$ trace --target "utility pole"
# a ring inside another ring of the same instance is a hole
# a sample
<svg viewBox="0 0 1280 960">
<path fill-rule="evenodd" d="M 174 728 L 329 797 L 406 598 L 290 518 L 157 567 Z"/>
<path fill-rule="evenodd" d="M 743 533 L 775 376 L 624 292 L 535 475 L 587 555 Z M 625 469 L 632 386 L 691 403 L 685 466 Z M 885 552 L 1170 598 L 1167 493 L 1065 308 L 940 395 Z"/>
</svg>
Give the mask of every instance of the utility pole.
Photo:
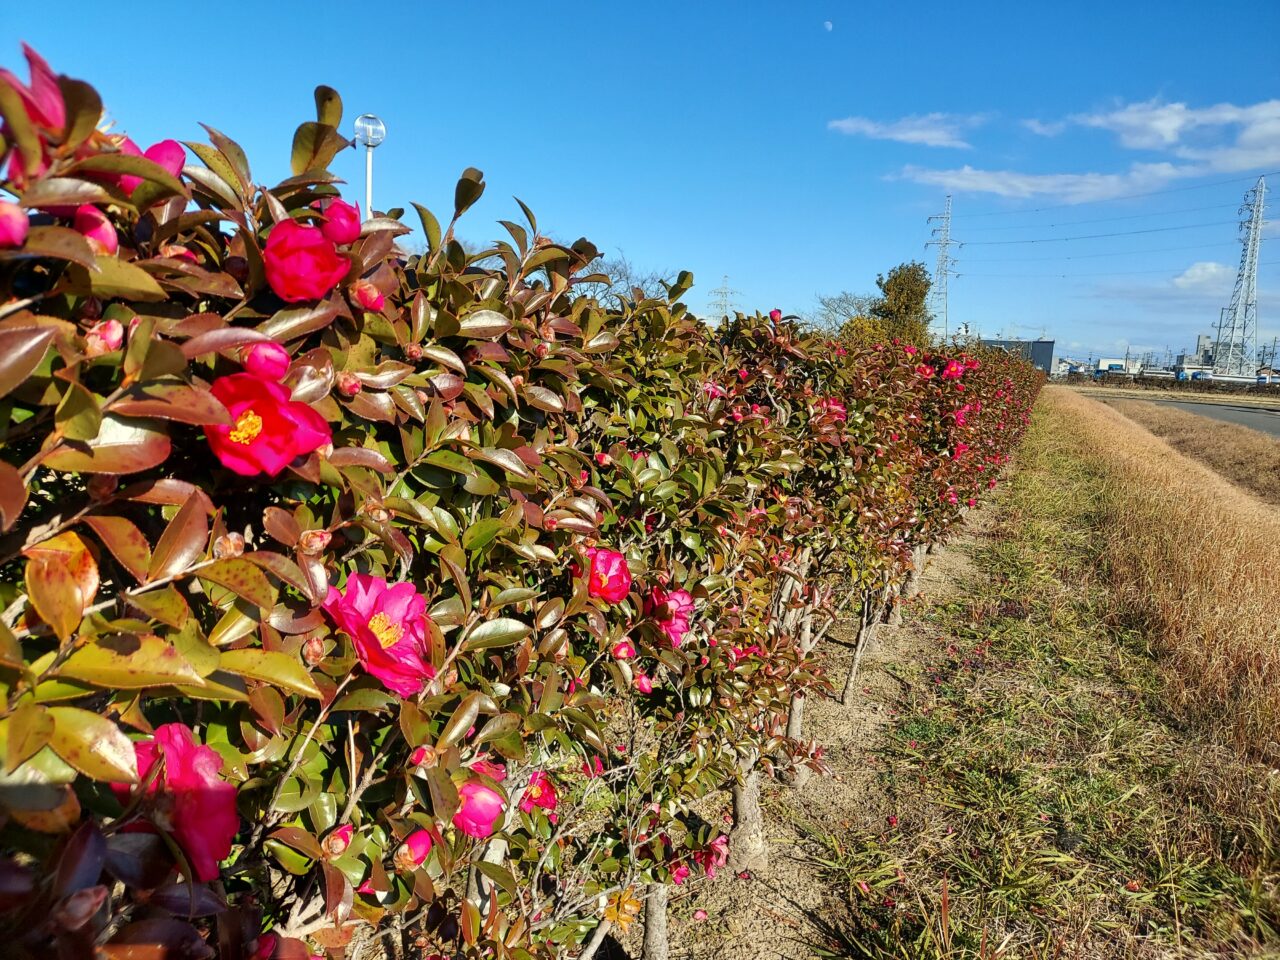
<svg viewBox="0 0 1280 960">
<path fill-rule="evenodd" d="M 944 338 L 949 337 L 948 294 L 948 277 L 954 273 L 955 259 L 949 254 L 950 247 L 953 243 L 950 233 L 951 223 L 952 195 L 948 194 L 945 199 L 944 211 L 941 215 L 929 216 L 928 224 L 938 223 L 930 230 L 934 239 L 926 242 L 925 247 L 935 246 L 939 249 L 931 290 L 932 312 L 935 317 L 941 317 L 944 329 Z"/>
<path fill-rule="evenodd" d="M 1251 366 L 1257 355 L 1257 273 L 1264 216 L 1265 179 L 1260 176 L 1255 186 L 1246 193 L 1239 213 L 1245 217 L 1240 224 L 1243 246 L 1237 278 L 1229 306 L 1223 309 L 1218 324 L 1214 358 L 1214 373 L 1239 376 L 1252 374 Z"/>
<path fill-rule="evenodd" d="M 728 287 L 729 278 L 727 274 L 722 276 L 722 286 L 711 291 L 712 298 L 711 307 L 718 318 L 727 318 L 735 304 L 732 298 L 740 292 Z"/>
</svg>

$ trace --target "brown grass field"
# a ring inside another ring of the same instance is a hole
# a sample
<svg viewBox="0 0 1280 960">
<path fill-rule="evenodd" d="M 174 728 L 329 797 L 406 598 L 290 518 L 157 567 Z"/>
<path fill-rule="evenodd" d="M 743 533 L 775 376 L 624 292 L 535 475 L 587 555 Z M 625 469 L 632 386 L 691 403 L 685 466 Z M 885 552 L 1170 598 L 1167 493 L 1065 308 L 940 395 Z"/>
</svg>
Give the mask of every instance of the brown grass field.
<svg viewBox="0 0 1280 960">
<path fill-rule="evenodd" d="M 1168 669 L 1170 706 L 1219 733 L 1223 739 L 1274 765 L 1280 761 L 1280 511 L 1259 501 L 1210 468 L 1195 461 L 1116 410 L 1067 388 L 1049 387 L 1043 393 L 1044 414 L 1059 436 L 1102 469 L 1097 494 L 1105 521 L 1107 575 L 1128 616 L 1135 618 Z"/>
<path fill-rule="evenodd" d="M 1199 461 L 1273 505 L 1280 505 L 1280 440 L 1262 432 L 1177 409 L 1139 400 L 1118 399 L 1107 401 L 1109 405 L 1188 456 Z"/>
</svg>

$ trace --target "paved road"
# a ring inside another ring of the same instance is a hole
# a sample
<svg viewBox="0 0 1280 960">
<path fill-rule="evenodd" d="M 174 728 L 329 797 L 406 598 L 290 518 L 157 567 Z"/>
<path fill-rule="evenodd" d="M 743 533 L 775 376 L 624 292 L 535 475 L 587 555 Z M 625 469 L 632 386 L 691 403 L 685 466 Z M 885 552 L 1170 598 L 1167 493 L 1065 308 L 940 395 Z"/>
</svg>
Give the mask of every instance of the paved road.
<svg viewBox="0 0 1280 960">
<path fill-rule="evenodd" d="M 1196 402 L 1152 399 L 1148 402 L 1164 404 L 1195 414 L 1237 424 L 1280 437 L 1280 409 L 1268 409 L 1224 403 Z"/>
</svg>

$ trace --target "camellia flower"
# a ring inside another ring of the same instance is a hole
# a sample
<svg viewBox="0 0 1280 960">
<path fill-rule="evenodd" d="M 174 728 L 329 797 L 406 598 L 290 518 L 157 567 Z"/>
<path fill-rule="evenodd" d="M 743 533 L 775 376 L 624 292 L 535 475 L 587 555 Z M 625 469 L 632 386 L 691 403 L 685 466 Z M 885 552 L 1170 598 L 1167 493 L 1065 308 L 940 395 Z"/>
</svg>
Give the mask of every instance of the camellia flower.
<svg viewBox="0 0 1280 960">
<path fill-rule="evenodd" d="M 779 322 L 782 318 L 782 314 L 781 310 L 776 308 L 770 311 L 769 316 L 770 320 L 774 323 Z"/>
<path fill-rule="evenodd" d="M 634 646 L 629 640 L 621 640 L 612 647 L 611 653 L 614 658 L 620 660 L 626 660 L 634 658 L 636 653 Z"/>
<path fill-rule="evenodd" d="M 705 909 L 698 908 L 693 913 L 693 920 L 701 922 L 707 920 L 709 915 Z"/>
<path fill-rule="evenodd" d="M 120 144 L 120 152 L 125 155 L 142 156 L 158 165 L 174 176 L 179 176 L 185 163 L 186 155 L 184 147 L 177 141 L 170 139 L 161 141 L 141 151 L 131 139 L 125 137 Z M 125 174 L 119 177 L 119 185 L 127 193 L 131 194 L 144 179 L 135 175 Z"/>
<path fill-rule="evenodd" d="M 361 218 L 359 206 L 337 198 L 329 200 L 318 200 L 311 204 L 312 208 L 320 210 L 326 219 L 319 227 L 324 235 L 335 244 L 342 245 L 352 243 L 359 237 L 361 230 Z"/>
<path fill-rule="evenodd" d="M 470 765 L 471 769 L 484 775 L 497 782 L 501 782 L 505 780 L 506 774 L 506 769 L 504 765 L 484 758 L 474 760 Z"/>
<path fill-rule="evenodd" d="M 407 835 L 396 858 L 406 860 L 413 866 L 419 866 L 425 861 L 433 846 L 433 839 L 429 831 L 424 829 L 419 829 Z"/>
<path fill-rule="evenodd" d="M 941 374 L 942 379 L 958 379 L 963 376 L 965 369 L 963 364 L 955 360 L 949 360 Z"/>
<path fill-rule="evenodd" d="M 486 838 L 494 832 L 496 819 L 503 813 L 505 802 L 497 792 L 477 781 L 468 781 L 458 788 L 461 804 L 452 822 L 462 833 L 477 839 Z"/>
<path fill-rule="evenodd" d="M 708 878 L 714 878 L 717 869 L 727 863 L 729 853 L 728 849 L 729 837 L 723 834 L 718 836 L 709 846 L 692 854 L 692 858 L 702 866 Z"/>
<path fill-rule="evenodd" d="M 111 319 L 97 322 L 86 334 L 86 353 L 90 358 L 119 349 L 123 343 L 124 335 L 124 326 L 117 320 Z"/>
<path fill-rule="evenodd" d="M 139 781 L 146 783 L 154 765 L 163 761 L 162 772 L 148 784 L 141 809 L 169 833 L 187 858 L 196 880 L 210 883 L 219 877 L 219 863 L 228 856 L 240 823 L 236 807 L 236 788 L 218 776 L 223 764 L 221 756 L 211 747 L 196 743 L 192 729 L 180 722 L 157 726 L 153 739 L 134 742 Z M 123 804 L 128 802 L 134 788 L 126 784 L 113 784 L 112 788 Z"/>
<path fill-rule="evenodd" d="M 526 813 L 531 813 L 536 806 L 549 811 L 555 810 L 558 802 L 558 797 L 554 784 L 546 772 L 540 770 L 533 773 L 519 804 L 520 809 Z"/>
<path fill-rule="evenodd" d="M 927 364 L 919 364 L 916 368 L 916 372 L 921 378 L 930 379 L 935 375 L 935 369 L 931 366 Z"/>
<path fill-rule="evenodd" d="M 679 647 L 690 628 L 689 619 L 694 609 L 694 600 L 687 591 L 679 590 L 668 592 L 661 587 L 654 587 L 645 604 L 645 611 L 655 622 L 670 641 L 673 648 Z"/>
<path fill-rule="evenodd" d="M 30 85 L 24 85 L 8 69 L 0 69 L 0 82 L 17 94 L 30 121 L 37 129 L 41 147 L 41 156 L 33 172 L 37 176 L 43 174 L 48 166 L 49 155 L 44 134 L 60 134 L 66 126 L 66 112 L 65 103 L 57 77 L 45 60 L 24 42 L 23 51 L 29 66 Z M 26 159 L 19 150 L 12 150 L 8 176 L 20 189 L 27 184 Z"/>
<path fill-rule="evenodd" d="M 623 600 L 629 594 L 632 578 L 625 556 L 619 552 L 604 548 L 590 547 L 585 550 L 590 565 L 589 570 L 588 592 L 590 596 L 597 597 L 613 603 Z"/>
<path fill-rule="evenodd" d="M 366 311 L 378 312 L 382 311 L 385 305 L 385 296 L 374 284 L 366 280 L 358 280 L 351 288 L 352 295 L 358 304 Z"/>
<path fill-rule="evenodd" d="M 350 263 L 348 259 L 338 254 L 333 241 L 317 227 L 304 225 L 290 219 L 275 224 L 270 233 L 263 255 L 264 268 L 269 286 L 285 302 L 301 302 L 318 300 L 328 294 L 348 272 Z"/>
<path fill-rule="evenodd" d="M 594 756 L 589 764 L 585 762 L 580 769 L 588 779 L 593 779 L 603 774 L 604 770 L 602 762 L 599 756 Z"/>
<path fill-rule="evenodd" d="M 674 884 L 681 885 L 687 880 L 690 875 L 691 871 L 687 864 L 679 863 L 671 868 L 670 875 Z"/>
<path fill-rule="evenodd" d="M 702 389 L 709 399 L 715 399 L 727 396 L 726 392 L 721 386 L 714 382 L 710 381 L 703 384 Z"/>
<path fill-rule="evenodd" d="M 340 856 L 347 850 L 354 835 L 354 826 L 349 823 L 340 826 L 332 831 L 324 840 L 322 846 L 325 852 L 331 856 Z"/>
<path fill-rule="evenodd" d="M 958 459 L 971 448 L 968 444 L 961 442 L 957 442 L 954 446 L 952 454 L 952 459 Z"/>
<path fill-rule="evenodd" d="M 427 626 L 426 599 L 409 583 L 389 584 L 384 578 L 357 573 L 349 576 L 344 591 L 340 592 L 331 586 L 322 606 L 337 626 L 351 637 L 362 666 L 389 690 L 401 696 L 413 696 L 420 692 L 425 681 L 435 676 L 435 669 L 424 657 L 428 653 L 426 633 Z"/>
<path fill-rule="evenodd" d="M 25 211 L 15 203 L 0 200 L 0 248 L 14 248 L 22 246 L 26 238 L 29 228 L 29 220 Z"/>
<path fill-rule="evenodd" d="M 263 380 L 280 381 L 287 372 L 291 363 L 291 359 L 286 349 L 275 341 L 255 343 L 245 349 L 242 355 L 242 364 L 247 372 Z"/>
<path fill-rule="evenodd" d="M 110 256 L 117 252 L 119 244 L 117 231 L 103 212 L 91 204 L 85 204 L 76 208 L 73 220 L 73 228 L 84 236 L 95 253 Z"/>
<path fill-rule="evenodd" d="M 635 676 L 633 683 L 636 690 L 642 694 L 647 695 L 652 694 L 653 686 L 651 678 L 646 673 L 640 673 Z"/>
<path fill-rule="evenodd" d="M 309 454 L 332 441 L 331 429 L 322 416 L 307 404 L 291 400 L 288 389 L 278 383 L 268 382 L 247 372 L 220 377 L 211 386 L 211 392 L 228 410 L 231 424 L 206 424 L 205 433 L 212 450 L 225 467 L 243 476 L 254 476 L 260 473 L 275 477 L 298 456 Z"/>
</svg>

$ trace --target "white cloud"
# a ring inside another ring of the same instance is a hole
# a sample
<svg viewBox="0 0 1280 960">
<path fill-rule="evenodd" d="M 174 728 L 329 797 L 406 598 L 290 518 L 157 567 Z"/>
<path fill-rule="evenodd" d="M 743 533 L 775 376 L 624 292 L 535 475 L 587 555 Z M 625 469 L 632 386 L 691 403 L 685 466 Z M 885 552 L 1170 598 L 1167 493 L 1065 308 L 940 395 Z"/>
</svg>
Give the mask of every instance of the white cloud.
<svg viewBox="0 0 1280 960">
<path fill-rule="evenodd" d="M 1188 293 L 1210 295 L 1229 294 L 1234 284 L 1236 269 L 1226 264 L 1209 261 L 1199 261 L 1191 265 L 1182 273 L 1172 279 L 1172 284 L 1180 290 Z"/>
<path fill-rule="evenodd" d="M 1032 118 L 1022 120 L 1022 125 L 1032 132 L 1040 136 L 1049 137 L 1053 137 L 1058 135 L 1066 129 L 1067 124 L 1063 121 L 1053 122 L 1047 122 Z"/>
<path fill-rule="evenodd" d="M 1133 164 L 1128 171 L 1121 173 L 1060 173 L 1038 174 L 1007 170 L 985 170 L 966 165 L 958 169 L 938 170 L 906 166 L 899 176 L 917 183 L 936 186 L 958 193 L 989 193 L 1004 197 L 1021 199 L 1048 196 L 1070 204 L 1109 199 L 1157 189 L 1180 177 L 1196 175 L 1196 171 L 1169 163 Z"/>
<path fill-rule="evenodd" d="M 987 118 L 983 115 L 958 115 L 935 112 L 929 114 L 908 116 L 892 122 L 882 122 L 863 117 L 853 116 L 828 122 L 828 128 L 845 134 L 926 146 L 968 149 L 972 146 L 962 138 L 963 131 L 981 125 Z"/>
<path fill-rule="evenodd" d="M 833 22 L 829 20 L 823 22 L 823 27 L 826 32 L 833 32 Z"/>
</svg>

